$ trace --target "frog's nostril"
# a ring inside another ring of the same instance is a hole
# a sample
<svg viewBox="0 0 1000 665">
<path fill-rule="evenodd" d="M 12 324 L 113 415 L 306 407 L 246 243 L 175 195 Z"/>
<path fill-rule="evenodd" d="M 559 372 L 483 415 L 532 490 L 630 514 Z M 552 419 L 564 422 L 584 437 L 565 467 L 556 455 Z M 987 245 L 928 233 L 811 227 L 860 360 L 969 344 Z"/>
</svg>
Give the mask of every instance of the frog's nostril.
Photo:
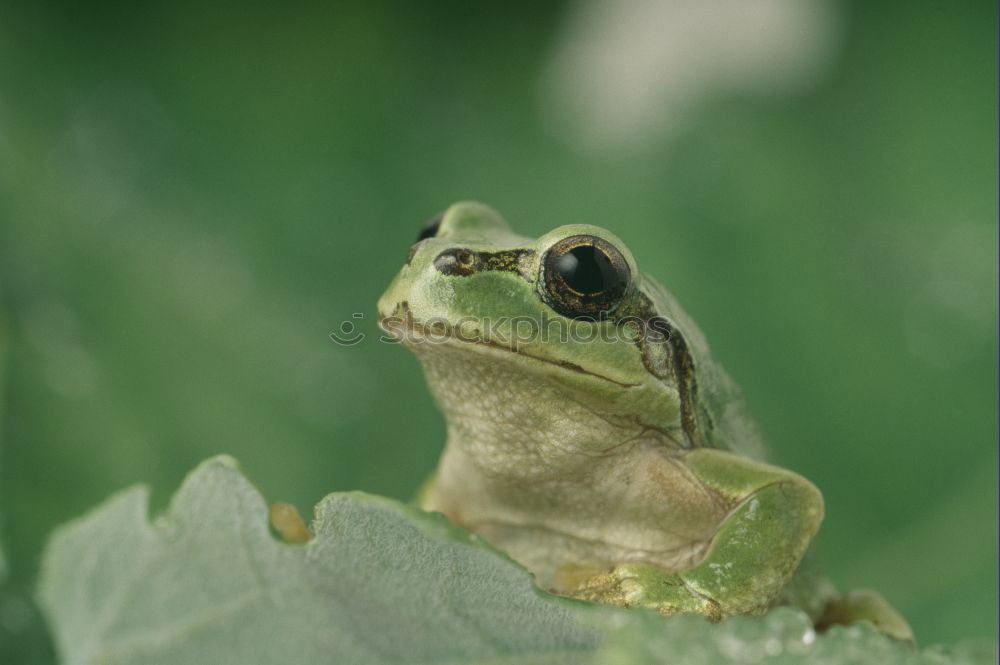
<svg viewBox="0 0 1000 665">
<path fill-rule="evenodd" d="M 454 275 L 467 276 L 475 272 L 476 268 L 477 258 L 475 253 L 465 248 L 451 248 L 440 253 L 434 260 L 434 265 L 437 270 L 443 274 L 448 275 Z"/>
</svg>

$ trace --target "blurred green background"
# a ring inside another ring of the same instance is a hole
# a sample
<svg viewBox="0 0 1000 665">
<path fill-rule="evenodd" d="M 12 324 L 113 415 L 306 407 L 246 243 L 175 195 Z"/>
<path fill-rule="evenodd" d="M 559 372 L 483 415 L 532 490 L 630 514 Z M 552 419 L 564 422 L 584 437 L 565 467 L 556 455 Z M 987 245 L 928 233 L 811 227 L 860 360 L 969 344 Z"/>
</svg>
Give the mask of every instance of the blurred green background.
<svg viewBox="0 0 1000 665">
<path fill-rule="evenodd" d="M 717 355 L 742 386 L 776 461 L 813 479 L 828 499 L 818 550 L 841 587 L 876 586 L 909 617 L 922 644 L 997 633 L 997 8 L 993 2 L 960 3 L 761 2 L 771 12 L 755 23 L 725 2 L 713 13 L 686 3 L 602 3 L 353 2 L 295 11 L 264 3 L 214 9 L 199 3 L 114 8 L 85 3 L 0 5 L 0 320 L 3 360 L 0 514 L 9 575 L 0 599 L 0 655 L 37 663 L 51 658 L 44 631 L 28 603 L 46 533 L 128 484 L 148 482 L 161 508 L 188 469 L 215 452 L 234 454 L 270 500 L 292 500 L 304 512 L 329 491 L 358 489 L 406 500 L 435 464 L 445 432 L 415 360 L 400 348 L 375 342 L 374 302 L 400 265 L 422 222 L 454 200 L 475 198 L 497 207 L 525 235 L 576 221 L 609 227 L 629 245 L 641 266 L 675 293 L 705 331 Z M 350 349 L 334 345 L 327 335 L 357 311 L 369 340 Z"/>
</svg>

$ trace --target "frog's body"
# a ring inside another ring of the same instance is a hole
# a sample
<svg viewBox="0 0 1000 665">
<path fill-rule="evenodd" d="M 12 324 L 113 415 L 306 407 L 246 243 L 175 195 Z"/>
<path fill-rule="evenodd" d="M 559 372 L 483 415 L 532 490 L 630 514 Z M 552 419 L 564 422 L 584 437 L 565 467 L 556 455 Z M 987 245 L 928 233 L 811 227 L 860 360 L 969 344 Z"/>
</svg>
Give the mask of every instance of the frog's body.
<svg viewBox="0 0 1000 665">
<path fill-rule="evenodd" d="M 534 571 L 541 585 L 554 588 L 557 566 L 568 561 L 596 568 L 612 567 L 613 563 L 644 560 L 673 570 L 685 568 L 700 558 L 717 525 L 726 517 L 729 507 L 696 479 L 683 463 L 683 451 L 665 434 L 635 422 L 618 422 L 568 398 L 557 388 L 506 366 L 501 355 L 506 351 L 471 354 L 464 350 L 436 348 L 421 357 L 438 399 L 449 412 L 450 444 L 423 502 L 427 509 L 443 511 L 450 519 L 477 532 Z M 470 391 L 456 376 L 472 380 L 476 387 Z M 486 469 L 478 460 L 492 460 Z M 670 492 L 656 492 L 661 487 L 671 487 Z"/>
<path fill-rule="evenodd" d="M 620 240 L 601 228 L 582 225 L 563 226 L 536 240 L 513 234 L 497 213 L 478 203 L 457 203 L 425 231 L 379 304 L 380 322 L 417 354 L 448 424 L 448 440 L 436 474 L 420 496 L 422 505 L 477 533 L 533 571 L 539 584 L 562 594 L 621 605 L 654 607 L 665 614 L 692 610 L 714 618 L 762 611 L 774 603 L 792 576 L 823 518 L 822 494 L 803 477 L 761 461 L 761 449 L 735 386 L 710 358 L 703 336 L 664 289 L 637 271 L 633 258 Z"/>
</svg>

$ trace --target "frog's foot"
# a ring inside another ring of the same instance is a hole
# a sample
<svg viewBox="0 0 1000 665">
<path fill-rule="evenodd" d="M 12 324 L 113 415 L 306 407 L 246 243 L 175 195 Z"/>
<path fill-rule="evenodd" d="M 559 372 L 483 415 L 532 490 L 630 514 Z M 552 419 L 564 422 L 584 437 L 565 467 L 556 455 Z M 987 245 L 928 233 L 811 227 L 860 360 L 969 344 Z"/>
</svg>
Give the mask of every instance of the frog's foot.
<svg viewBox="0 0 1000 665">
<path fill-rule="evenodd" d="M 713 621 L 718 621 L 724 616 L 719 602 L 693 589 L 680 575 L 650 564 L 640 563 L 620 564 L 608 572 L 591 577 L 566 595 L 581 599 L 624 607 L 640 607 L 654 609 L 666 617 L 679 613 L 695 613 L 703 615 Z"/>
<path fill-rule="evenodd" d="M 914 642 L 913 631 L 903 616 L 879 594 L 872 590 L 863 589 L 854 591 L 838 596 L 828 602 L 822 615 L 816 623 L 817 629 L 824 630 L 834 625 L 845 625 L 867 620 L 884 634 L 896 640 Z"/>
</svg>

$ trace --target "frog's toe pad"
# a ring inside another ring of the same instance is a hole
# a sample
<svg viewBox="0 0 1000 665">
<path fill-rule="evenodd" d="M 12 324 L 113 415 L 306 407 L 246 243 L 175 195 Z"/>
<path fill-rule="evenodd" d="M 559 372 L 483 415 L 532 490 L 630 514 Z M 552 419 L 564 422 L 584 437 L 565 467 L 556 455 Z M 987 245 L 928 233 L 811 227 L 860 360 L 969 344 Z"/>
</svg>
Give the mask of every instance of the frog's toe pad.
<svg viewBox="0 0 1000 665">
<path fill-rule="evenodd" d="M 653 609 L 666 616 L 681 613 L 697 613 L 716 621 L 722 618 L 722 612 L 719 603 L 695 590 L 678 574 L 653 565 L 638 563 L 621 564 L 605 573 L 592 577 L 579 587 L 572 595 L 583 599 L 626 607 L 641 607 Z"/>
</svg>

